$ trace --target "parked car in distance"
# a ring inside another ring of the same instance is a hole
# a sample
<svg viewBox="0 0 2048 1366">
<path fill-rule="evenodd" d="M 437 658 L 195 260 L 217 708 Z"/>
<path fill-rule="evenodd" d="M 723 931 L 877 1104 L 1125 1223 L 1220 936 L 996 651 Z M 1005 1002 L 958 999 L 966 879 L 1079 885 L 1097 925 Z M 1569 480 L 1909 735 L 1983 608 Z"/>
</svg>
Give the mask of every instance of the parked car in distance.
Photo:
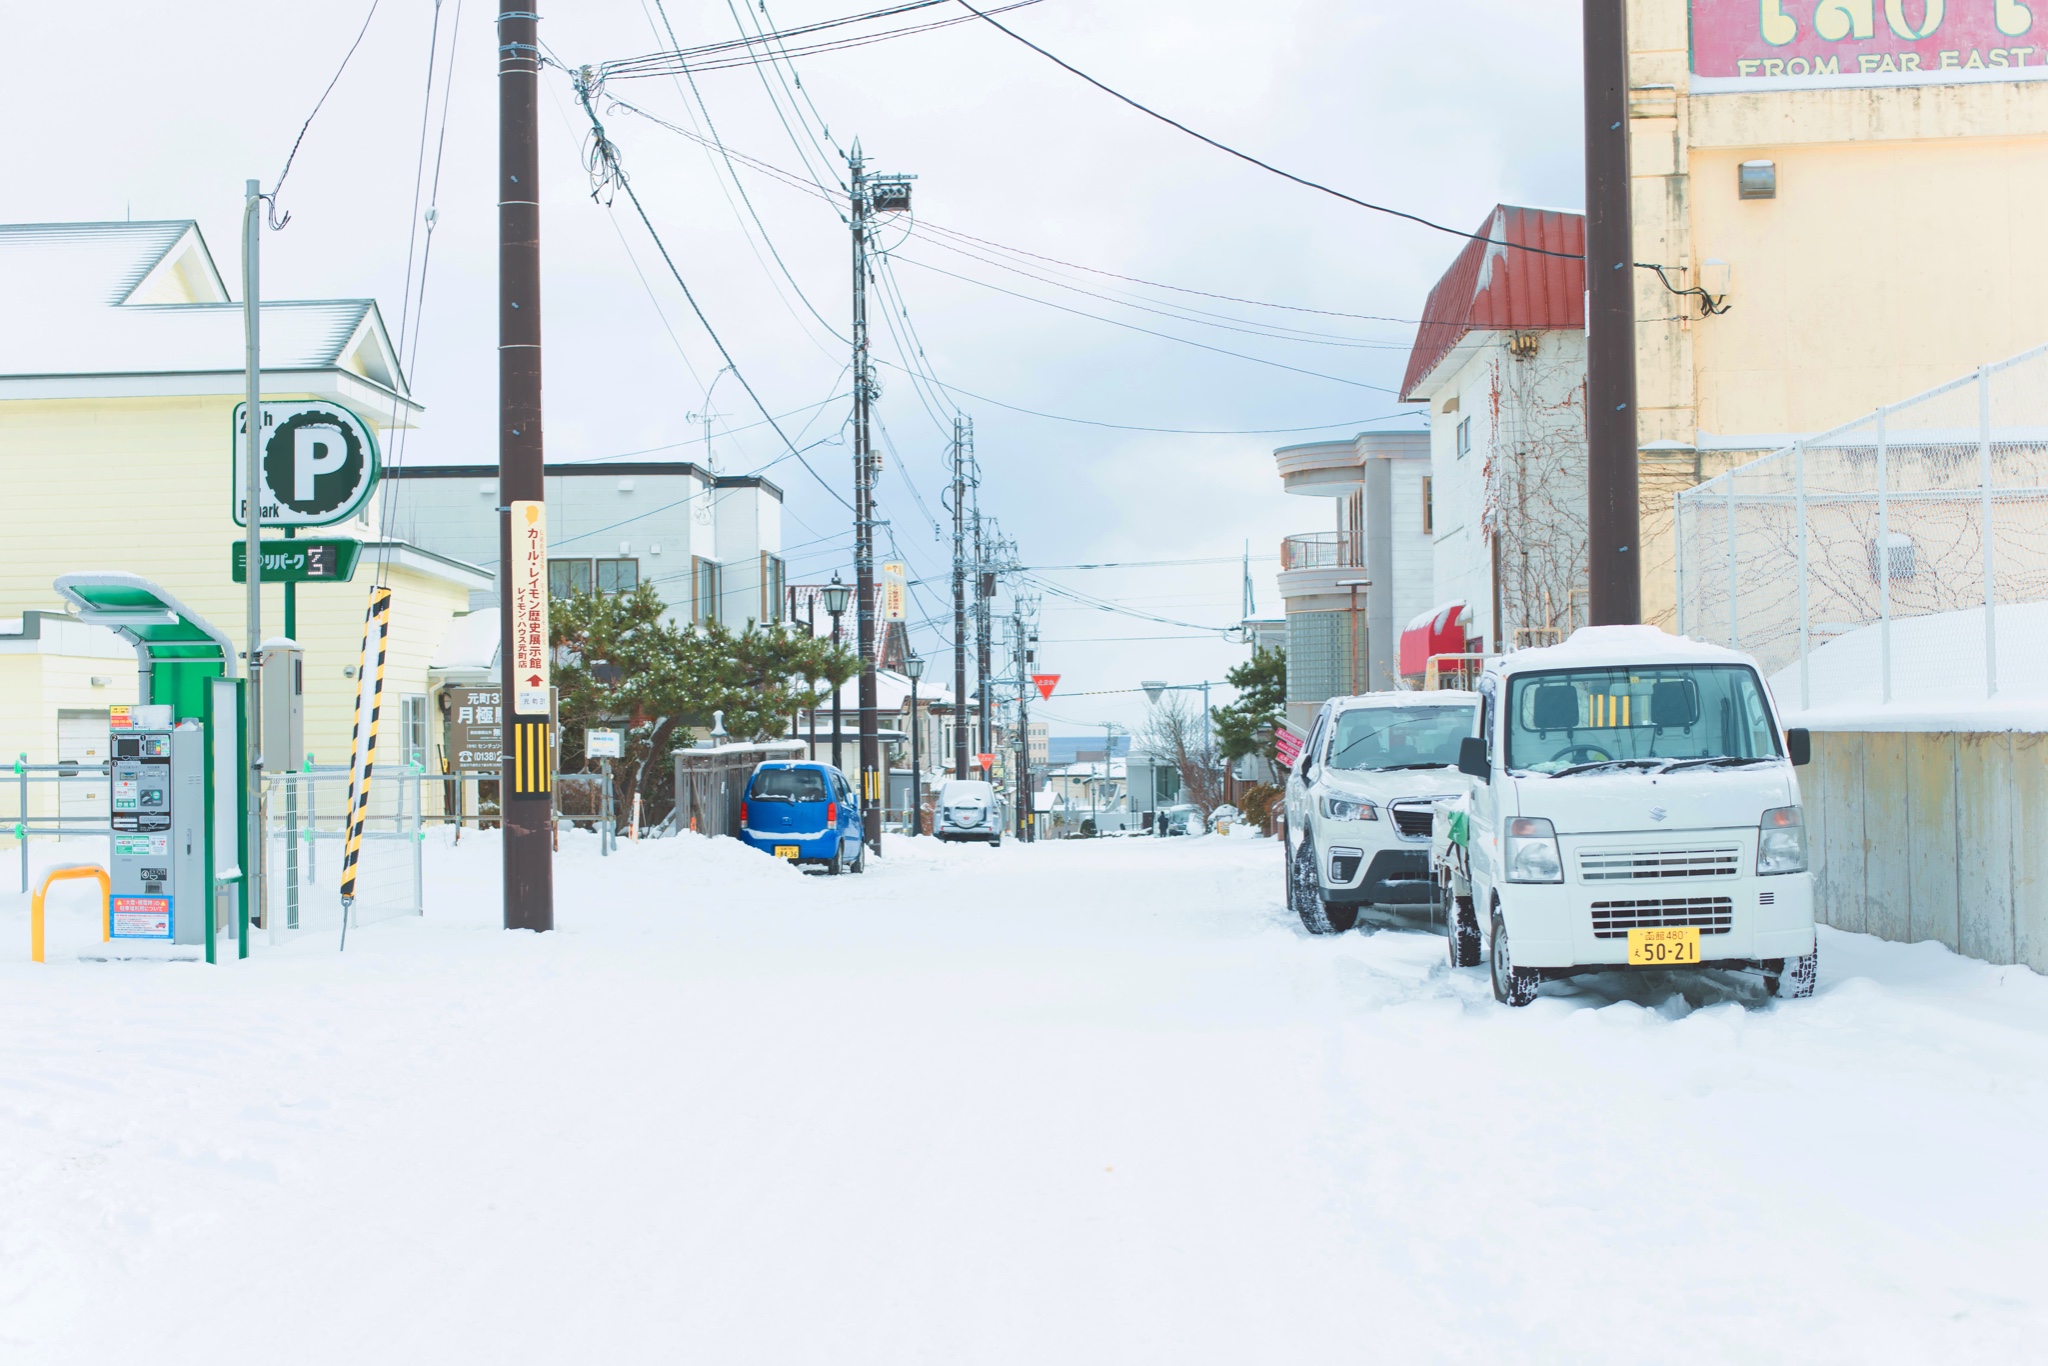
<svg viewBox="0 0 2048 1366">
<path fill-rule="evenodd" d="M 1456 769 L 1462 741 L 1475 733 L 1479 700 L 1470 691 L 1386 691 L 1328 700 L 1320 710 L 1286 781 L 1283 833 L 1289 904 L 1312 934 L 1342 933 L 1353 928 L 1365 908 L 1427 913 L 1435 906 L 1429 854 L 1435 803 L 1464 793 L 1471 781 Z"/>
<path fill-rule="evenodd" d="M 749 845 L 798 865 L 821 865 L 832 875 L 865 871 L 862 817 L 846 776 L 829 764 L 806 761 L 772 761 L 759 764 L 750 777 L 740 811 L 740 838 Z"/>
<path fill-rule="evenodd" d="M 986 781 L 966 779 L 948 779 L 941 783 L 935 796 L 934 833 L 940 840 L 979 840 L 995 847 L 1001 844 L 1003 822 L 1002 805 L 992 785 Z"/>
<path fill-rule="evenodd" d="M 1455 966 L 1478 966 L 1482 939 L 1488 943 L 1495 999 L 1516 1007 L 1530 1003 L 1544 980 L 1599 970 L 1734 968 L 1760 972 L 1768 993 L 1807 997 L 1815 988 L 1817 957 L 1808 852 L 1796 766 L 1809 762 L 1808 732 L 1784 728 L 1753 657 L 1644 626 L 1583 627 L 1560 645 L 1520 651 L 1489 663 L 1479 682 L 1481 726 L 1461 747 L 1460 769 L 1477 780 L 1465 798 L 1440 807 L 1431 852 L 1451 925 L 1450 957 Z"/>
<path fill-rule="evenodd" d="M 1155 813 L 1152 833 L 1159 837 L 1200 835 L 1207 832 L 1207 826 L 1198 808 L 1191 804 L 1181 804 L 1161 808 Z"/>
</svg>

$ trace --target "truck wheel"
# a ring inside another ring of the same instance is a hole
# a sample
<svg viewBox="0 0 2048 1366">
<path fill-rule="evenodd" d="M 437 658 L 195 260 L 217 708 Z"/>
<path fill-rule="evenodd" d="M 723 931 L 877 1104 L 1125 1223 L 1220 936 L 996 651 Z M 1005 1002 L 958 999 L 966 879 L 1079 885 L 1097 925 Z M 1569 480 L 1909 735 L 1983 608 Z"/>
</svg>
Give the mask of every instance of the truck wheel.
<svg viewBox="0 0 2048 1366">
<path fill-rule="evenodd" d="M 1482 956 L 1482 939 L 1470 898 L 1452 896 L 1447 904 L 1450 908 L 1447 929 L 1448 958 L 1452 968 L 1472 968 L 1480 965 Z"/>
<path fill-rule="evenodd" d="M 1358 907 L 1328 904 L 1321 896 L 1313 843 L 1305 836 L 1300 849 L 1290 860 L 1290 903 L 1309 933 L 1319 935 L 1348 932 L 1355 926 L 1358 916 Z"/>
<path fill-rule="evenodd" d="M 1513 967 L 1508 938 L 1500 912 L 1496 906 L 1492 916 L 1491 980 L 1495 1000 L 1512 1007 L 1524 1007 L 1536 998 L 1541 979 L 1540 973 L 1533 969 Z"/>
<path fill-rule="evenodd" d="M 1768 995 L 1794 999 L 1808 998 L 1813 995 L 1817 984 L 1817 943 L 1814 952 L 1807 955 L 1783 960 L 1765 960 L 1765 989 Z"/>
</svg>

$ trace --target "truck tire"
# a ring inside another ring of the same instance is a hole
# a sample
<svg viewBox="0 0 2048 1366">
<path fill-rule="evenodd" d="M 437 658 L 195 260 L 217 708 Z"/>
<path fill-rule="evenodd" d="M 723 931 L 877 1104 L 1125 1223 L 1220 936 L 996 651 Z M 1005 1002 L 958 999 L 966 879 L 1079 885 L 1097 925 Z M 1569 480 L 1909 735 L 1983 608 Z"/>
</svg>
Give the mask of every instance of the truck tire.
<svg viewBox="0 0 2048 1366">
<path fill-rule="evenodd" d="M 1807 955 L 1781 960 L 1765 960 L 1765 991 L 1771 996 L 1794 999 L 1810 998 L 1814 993 L 1817 983 L 1817 965 L 1818 953 L 1816 942 L 1815 950 Z"/>
<path fill-rule="evenodd" d="M 1323 935 L 1347 932 L 1354 928 L 1358 917 L 1358 910 L 1355 906 L 1331 904 L 1322 899 L 1313 843 L 1305 835 L 1300 850 L 1290 860 L 1290 903 L 1310 934 Z"/>
<path fill-rule="evenodd" d="M 1540 973 L 1534 969 L 1514 967 L 1502 916 L 1497 906 L 1492 913 L 1492 936 L 1490 977 L 1495 1000 L 1512 1007 L 1525 1007 L 1536 998 L 1541 979 Z"/>
<path fill-rule="evenodd" d="M 1477 968 L 1482 960 L 1482 938 L 1470 898 L 1453 897 L 1450 902 L 1449 922 L 1447 926 L 1448 956 L 1452 968 Z"/>
</svg>

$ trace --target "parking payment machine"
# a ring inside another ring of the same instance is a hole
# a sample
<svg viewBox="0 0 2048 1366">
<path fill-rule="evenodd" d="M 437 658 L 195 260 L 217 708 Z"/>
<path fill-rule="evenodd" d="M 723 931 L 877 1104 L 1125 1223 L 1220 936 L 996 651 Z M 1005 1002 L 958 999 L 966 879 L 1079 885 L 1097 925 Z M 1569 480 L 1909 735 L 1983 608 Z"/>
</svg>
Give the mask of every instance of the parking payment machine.
<svg viewBox="0 0 2048 1366">
<path fill-rule="evenodd" d="M 110 929 L 112 938 L 202 944 L 209 900 L 204 846 L 205 806 L 204 735 L 201 723 L 186 720 L 171 728 L 134 728 L 112 734 L 110 755 L 111 879 Z"/>
</svg>

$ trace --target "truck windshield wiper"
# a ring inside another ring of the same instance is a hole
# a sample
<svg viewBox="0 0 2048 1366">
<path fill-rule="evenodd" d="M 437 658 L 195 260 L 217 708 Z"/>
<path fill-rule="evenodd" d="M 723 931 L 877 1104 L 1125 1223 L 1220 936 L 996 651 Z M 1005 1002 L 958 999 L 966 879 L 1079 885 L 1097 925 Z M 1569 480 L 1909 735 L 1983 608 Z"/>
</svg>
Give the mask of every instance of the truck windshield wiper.
<svg viewBox="0 0 2048 1366">
<path fill-rule="evenodd" d="M 1644 766 L 1655 768 L 1665 761 L 1652 759 L 1627 758 L 1598 761 L 1571 766 L 1552 772 L 1549 776 L 1558 777 L 1613 767 Z"/>
<path fill-rule="evenodd" d="M 1686 768 L 1713 765 L 1744 766 L 1775 761 L 1778 756 L 1711 756 L 1667 761 L 1659 771 L 1668 772 Z"/>
<path fill-rule="evenodd" d="M 1411 770 L 1445 768 L 1455 767 L 1454 765 L 1438 762 L 1417 762 L 1398 764 L 1386 765 L 1370 771 L 1381 772 L 1404 771 Z"/>
</svg>

